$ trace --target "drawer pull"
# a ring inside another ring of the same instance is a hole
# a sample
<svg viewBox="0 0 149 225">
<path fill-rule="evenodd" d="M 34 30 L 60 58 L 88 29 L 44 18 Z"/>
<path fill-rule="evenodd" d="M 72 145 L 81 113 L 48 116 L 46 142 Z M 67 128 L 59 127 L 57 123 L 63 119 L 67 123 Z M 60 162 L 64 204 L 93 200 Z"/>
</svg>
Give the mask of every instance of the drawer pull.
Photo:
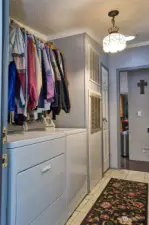
<svg viewBox="0 0 149 225">
<path fill-rule="evenodd" d="M 42 173 L 49 172 L 47 171 L 51 170 L 51 165 L 49 165 L 45 167 L 41 170 Z"/>
</svg>

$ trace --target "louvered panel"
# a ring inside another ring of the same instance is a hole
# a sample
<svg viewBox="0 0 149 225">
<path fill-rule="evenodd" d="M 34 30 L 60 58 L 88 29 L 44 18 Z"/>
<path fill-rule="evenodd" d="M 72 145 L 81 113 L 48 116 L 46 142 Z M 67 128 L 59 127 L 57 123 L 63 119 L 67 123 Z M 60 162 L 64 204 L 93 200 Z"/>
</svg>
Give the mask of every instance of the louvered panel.
<svg viewBox="0 0 149 225">
<path fill-rule="evenodd" d="M 91 105 L 90 103 L 91 109 L 90 107 L 91 113 L 90 112 L 91 116 L 91 133 L 95 133 L 99 131 L 101 128 L 101 119 L 100 115 L 101 111 L 100 105 L 101 103 L 100 96 L 93 94 L 91 94 L 90 97 Z"/>
<path fill-rule="evenodd" d="M 90 79 L 93 80 L 94 79 L 93 68 L 93 52 L 91 48 L 90 49 Z"/>
<path fill-rule="evenodd" d="M 90 67 L 90 80 L 94 81 L 95 83 L 100 84 L 99 73 L 99 55 L 95 52 L 91 46 L 90 47 L 89 52 L 89 56 L 90 60 L 89 61 L 90 65 L 89 69 Z"/>
</svg>

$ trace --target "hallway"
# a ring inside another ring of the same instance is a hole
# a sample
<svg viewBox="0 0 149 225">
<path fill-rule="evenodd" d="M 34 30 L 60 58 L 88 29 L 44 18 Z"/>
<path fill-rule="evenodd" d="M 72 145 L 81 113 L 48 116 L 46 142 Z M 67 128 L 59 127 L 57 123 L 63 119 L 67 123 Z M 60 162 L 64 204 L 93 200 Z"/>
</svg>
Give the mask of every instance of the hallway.
<svg viewBox="0 0 149 225">
<path fill-rule="evenodd" d="M 130 160 L 127 158 L 125 158 L 121 157 L 121 169 L 131 170 L 136 171 L 148 172 L 149 174 L 149 162 L 141 161 L 136 161 Z"/>
<path fill-rule="evenodd" d="M 119 170 L 109 169 L 105 174 L 103 178 L 91 192 L 90 194 L 86 196 L 86 197 L 79 206 L 74 213 L 70 218 L 66 225 L 80 225 L 83 220 L 87 214 L 106 186 L 111 178 L 115 178 L 127 180 L 136 181 L 142 182 L 149 183 L 149 173 L 133 171 L 125 170 Z M 149 214 L 149 208 L 148 210 L 148 216 Z"/>
</svg>

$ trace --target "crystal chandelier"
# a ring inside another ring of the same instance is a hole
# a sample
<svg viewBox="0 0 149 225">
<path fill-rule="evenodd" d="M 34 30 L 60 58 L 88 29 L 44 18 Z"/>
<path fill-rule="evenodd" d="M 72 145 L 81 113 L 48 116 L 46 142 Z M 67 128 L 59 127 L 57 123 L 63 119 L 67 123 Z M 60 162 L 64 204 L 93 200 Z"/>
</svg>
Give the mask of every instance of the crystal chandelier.
<svg viewBox="0 0 149 225">
<path fill-rule="evenodd" d="M 108 15 L 110 16 L 108 17 L 112 17 L 112 21 L 111 19 L 112 24 L 112 28 L 109 29 L 108 32 L 109 30 L 109 35 L 104 38 L 103 41 L 103 48 L 104 52 L 108 53 L 108 52 L 112 53 L 116 53 L 116 52 L 124 50 L 126 47 L 126 37 L 118 32 L 119 30 L 119 28 L 115 26 L 115 15 L 116 17 L 119 13 L 119 11 L 115 10 L 114 11 L 110 11 Z"/>
</svg>

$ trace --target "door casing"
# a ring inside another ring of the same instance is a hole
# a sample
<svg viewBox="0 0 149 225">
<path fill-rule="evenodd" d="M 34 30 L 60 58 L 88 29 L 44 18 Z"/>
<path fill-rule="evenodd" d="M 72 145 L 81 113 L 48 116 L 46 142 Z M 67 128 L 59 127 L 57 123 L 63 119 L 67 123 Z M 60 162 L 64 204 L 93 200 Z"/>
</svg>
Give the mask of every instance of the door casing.
<svg viewBox="0 0 149 225">
<path fill-rule="evenodd" d="M 110 122 L 109 109 L 110 111 L 109 102 L 109 85 L 110 87 L 109 82 L 109 70 L 102 62 L 100 65 L 101 82 L 101 94 L 102 92 L 102 67 L 107 71 L 108 75 L 108 134 L 109 150 L 109 168 L 110 166 Z M 102 169 L 104 175 L 104 154 L 103 150 L 104 152 L 103 137 L 103 121 L 102 124 L 102 163 L 103 161 Z M 102 109 L 102 119 L 103 117 L 103 108 Z M 102 102 L 102 106 L 103 106 L 103 102 Z M 103 97 L 102 100 L 103 101 Z"/>
<path fill-rule="evenodd" d="M 118 148 L 117 157 L 118 161 L 117 166 L 118 164 L 118 169 L 122 168 L 121 167 L 121 153 L 120 155 L 121 150 L 121 146 L 120 129 L 120 109 L 119 111 L 120 107 L 120 73 L 122 72 L 126 72 L 140 70 L 149 69 L 149 64 L 147 65 L 142 66 L 134 67 L 118 68 L 116 71 L 117 76 L 116 77 L 116 85 L 117 91 L 116 89 L 117 97 L 117 150 Z"/>
</svg>

